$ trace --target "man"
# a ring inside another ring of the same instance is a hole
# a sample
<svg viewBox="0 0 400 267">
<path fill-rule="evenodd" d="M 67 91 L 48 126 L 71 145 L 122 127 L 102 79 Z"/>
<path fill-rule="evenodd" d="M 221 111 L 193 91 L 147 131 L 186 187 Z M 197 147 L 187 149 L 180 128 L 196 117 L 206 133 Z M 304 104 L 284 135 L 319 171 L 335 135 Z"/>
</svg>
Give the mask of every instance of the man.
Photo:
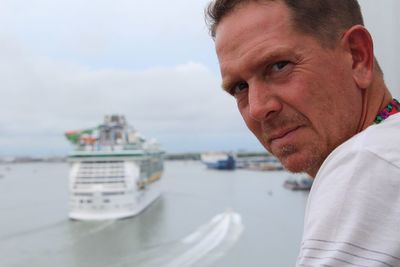
<svg viewBox="0 0 400 267">
<path fill-rule="evenodd" d="M 315 179 L 309 198 L 306 212 L 303 239 L 297 266 L 400 266 L 400 112 L 400 105 L 392 96 L 385 85 L 382 72 L 374 57 L 372 38 L 365 27 L 357 0 L 214 0 L 207 9 L 207 20 L 214 39 L 222 77 L 224 90 L 236 98 L 239 110 L 248 127 L 267 150 L 277 157 L 288 170 L 294 172 L 306 172 Z"/>
</svg>

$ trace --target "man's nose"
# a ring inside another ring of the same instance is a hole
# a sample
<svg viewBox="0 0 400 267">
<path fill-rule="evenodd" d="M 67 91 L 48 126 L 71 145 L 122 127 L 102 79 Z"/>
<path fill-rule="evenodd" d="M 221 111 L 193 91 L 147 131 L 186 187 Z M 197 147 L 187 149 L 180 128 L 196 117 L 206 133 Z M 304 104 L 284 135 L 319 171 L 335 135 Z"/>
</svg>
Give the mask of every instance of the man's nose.
<svg viewBox="0 0 400 267">
<path fill-rule="evenodd" d="M 254 120 L 259 121 L 264 121 L 272 118 L 278 114 L 282 107 L 282 105 L 277 96 L 272 92 L 271 88 L 262 83 L 254 83 L 249 85 L 249 94 L 248 99 L 249 111 L 250 115 Z"/>
</svg>

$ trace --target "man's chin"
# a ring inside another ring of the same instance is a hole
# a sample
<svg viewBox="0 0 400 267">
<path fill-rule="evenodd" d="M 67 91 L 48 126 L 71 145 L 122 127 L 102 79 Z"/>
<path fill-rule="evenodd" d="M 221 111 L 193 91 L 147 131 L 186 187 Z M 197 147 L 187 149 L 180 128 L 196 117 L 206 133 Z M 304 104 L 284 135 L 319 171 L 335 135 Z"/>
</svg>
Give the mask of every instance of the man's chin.
<svg viewBox="0 0 400 267">
<path fill-rule="evenodd" d="M 312 159 L 303 155 L 299 152 L 294 152 L 290 153 L 285 153 L 282 155 L 277 155 L 278 160 L 280 161 L 284 168 L 290 172 L 296 173 L 309 172 L 315 165 L 315 164 Z"/>
<path fill-rule="evenodd" d="M 303 173 L 309 171 L 303 166 L 296 165 L 290 164 L 286 164 L 284 163 L 282 164 L 284 168 L 288 171 L 292 173 Z"/>
</svg>

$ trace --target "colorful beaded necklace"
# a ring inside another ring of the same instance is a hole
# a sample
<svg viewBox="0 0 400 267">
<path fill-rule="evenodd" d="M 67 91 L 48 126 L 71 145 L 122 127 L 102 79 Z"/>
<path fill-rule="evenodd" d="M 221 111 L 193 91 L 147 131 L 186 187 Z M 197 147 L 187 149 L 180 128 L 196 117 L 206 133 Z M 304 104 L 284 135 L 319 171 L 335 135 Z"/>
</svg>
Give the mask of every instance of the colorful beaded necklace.
<svg viewBox="0 0 400 267">
<path fill-rule="evenodd" d="M 394 99 L 380 112 L 379 112 L 374 121 L 375 124 L 379 124 L 380 123 L 384 120 L 388 118 L 390 116 L 399 112 L 400 112 L 400 102 L 395 99 Z"/>
</svg>

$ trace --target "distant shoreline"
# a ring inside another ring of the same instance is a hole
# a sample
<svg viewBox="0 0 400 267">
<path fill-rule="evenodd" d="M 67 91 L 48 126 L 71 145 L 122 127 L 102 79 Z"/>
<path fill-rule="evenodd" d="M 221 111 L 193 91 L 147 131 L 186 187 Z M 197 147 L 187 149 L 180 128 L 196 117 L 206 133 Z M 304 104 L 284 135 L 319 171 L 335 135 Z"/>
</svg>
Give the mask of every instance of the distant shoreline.
<svg viewBox="0 0 400 267">
<path fill-rule="evenodd" d="M 67 162 L 67 156 L 52 156 L 48 157 L 26 156 L 17 156 L 15 157 L 0 157 L 0 164 L 6 164 L 29 163 L 42 163 L 40 162 L 52 163 Z M 183 153 L 166 153 L 164 157 L 166 161 L 167 160 L 200 160 L 200 155 L 201 157 L 202 152 L 185 152 Z M 245 157 L 270 156 L 270 154 L 266 152 L 252 151 L 239 151 L 234 153 L 238 158 Z"/>
</svg>

